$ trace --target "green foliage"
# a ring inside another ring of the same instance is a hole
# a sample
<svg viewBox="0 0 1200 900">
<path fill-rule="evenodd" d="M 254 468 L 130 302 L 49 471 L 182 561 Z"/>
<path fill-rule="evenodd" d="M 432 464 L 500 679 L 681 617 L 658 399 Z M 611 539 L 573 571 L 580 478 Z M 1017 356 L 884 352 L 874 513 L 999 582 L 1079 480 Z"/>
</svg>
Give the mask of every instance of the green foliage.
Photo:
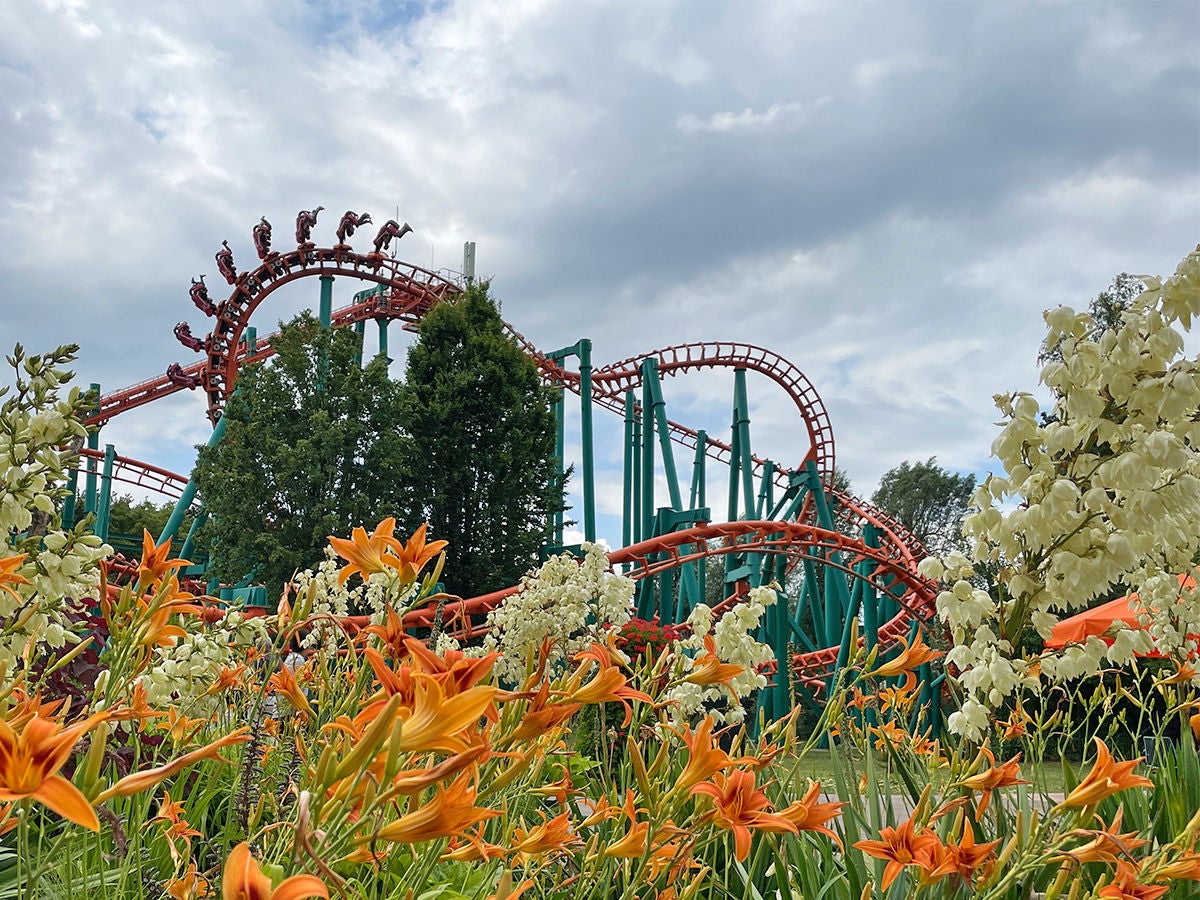
<svg viewBox="0 0 1200 900">
<path fill-rule="evenodd" d="M 905 461 L 884 474 L 871 502 L 903 523 L 934 554 L 941 554 L 962 546 L 961 525 L 975 486 L 975 477 L 969 474 L 959 475 L 936 464 L 936 457 L 930 457 L 927 461 L 912 463 Z"/>
<path fill-rule="evenodd" d="M 550 517 L 563 507 L 563 484 L 558 481 L 555 454 L 554 391 L 542 385 L 535 366 L 505 332 L 502 320 L 485 284 L 471 286 L 463 295 L 435 307 L 421 322 L 419 340 L 408 353 L 402 415 L 412 438 L 404 442 L 403 465 L 417 523 L 424 518 L 430 523 L 430 538 L 449 540 L 446 590 L 467 598 L 513 584 L 537 561 L 537 550 L 550 536 Z"/>
<path fill-rule="evenodd" d="M 251 574 L 274 595 L 296 569 L 320 562 L 329 534 L 345 534 L 354 526 L 375 523 L 390 515 L 403 516 L 407 494 L 401 468 L 400 385 L 389 378 L 385 361 L 378 358 L 364 367 L 357 360 L 361 344 L 352 329 L 322 330 L 314 317 L 306 313 L 284 326 L 274 344 L 276 355 L 269 364 L 247 367 L 239 373 L 238 388 L 226 406 L 227 432 L 217 446 L 201 448 L 195 472 L 202 498 L 212 517 L 207 527 L 216 576 L 233 584 Z"/>
</svg>

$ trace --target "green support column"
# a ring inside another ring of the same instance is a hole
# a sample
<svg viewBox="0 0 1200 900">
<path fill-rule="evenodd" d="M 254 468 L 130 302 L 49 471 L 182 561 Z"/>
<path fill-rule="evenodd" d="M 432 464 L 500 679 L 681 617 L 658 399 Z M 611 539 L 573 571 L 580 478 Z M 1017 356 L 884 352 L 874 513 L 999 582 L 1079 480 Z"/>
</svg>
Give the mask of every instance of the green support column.
<svg viewBox="0 0 1200 900">
<path fill-rule="evenodd" d="M 331 329 L 332 303 L 332 289 L 334 279 L 332 275 L 320 275 L 319 320 L 322 331 Z M 323 392 L 328 370 L 328 361 L 327 354 L 322 352 L 318 361 L 317 386 Z"/>
<path fill-rule="evenodd" d="M 592 408 L 592 383 L 591 340 L 586 338 L 580 340 L 578 344 L 579 371 L 580 375 L 582 461 L 583 519 L 585 541 L 594 542 L 596 538 L 595 483 Z"/>
<path fill-rule="evenodd" d="M 654 375 L 650 386 L 653 399 L 653 418 L 658 436 L 664 474 L 667 484 L 671 507 L 675 512 L 682 511 L 682 502 L 668 421 L 665 410 L 665 401 L 662 395 L 656 360 L 650 359 L 649 371 Z"/>
<path fill-rule="evenodd" d="M 108 536 L 111 504 L 112 471 L 116 455 L 114 445 L 106 443 L 104 462 L 98 501 L 97 518 L 94 529 L 95 534 L 106 541 Z"/>
<path fill-rule="evenodd" d="M 184 559 L 188 559 L 193 547 L 195 536 L 206 521 L 208 517 L 208 513 L 206 509 L 201 509 L 195 517 L 186 537 L 180 552 L 180 557 Z"/>
<path fill-rule="evenodd" d="M 68 494 L 64 499 L 62 519 L 62 524 L 64 529 L 69 529 L 73 528 L 75 521 L 76 496 L 78 489 L 78 469 L 74 468 L 69 473 L 67 482 Z"/>
<path fill-rule="evenodd" d="M 168 520 L 158 538 L 157 544 L 161 544 L 165 541 L 174 539 L 183 520 L 185 514 L 195 497 L 198 487 L 193 473 L 187 483 Z M 227 427 L 227 418 L 222 416 L 218 421 L 208 442 L 209 447 L 215 446 L 222 439 Z"/>
<path fill-rule="evenodd" d="M 558 481 L 561 485 L 565 478 L 565 431 L 564 427 L 565 405 L 565 393 L 560 383 L 556 383 L 557 397 L 555 408 L 556 429 L 555 450 L 556 469 Z M 553 522 L 554 543 L 560 547 L 564 544 L 564 510 L 559 508 L 554 515 Z"/>
<path fill-rule="evenodd" d="M 742 482 L 742 494 L 746 517 L 751 518 L 754 513 L 754 501 L 753 468 L 749 437 L 749 417 L 746 384 L 746 369 L 735 369 L 735 407 L 738 412 L 737 424 L 740 438 L 739 445 L 740 457 L 739 466 Z"/>
<path fill-rule="evenodd" d="M 381 318 L 376 320 L 378 328 L 378 337 L 379 345 L 378 356 L 389 358 L 388 343 L 388 330 L 389 320 Z"/>
<path fill-rule="evenodd" d="M 243 334 L 242 340 L 245 342 L 248 353 L 253 354 L 258 351 L 256 327 L 252 326 L 247 326 Z"/>
<path fill-rule="evenodd" d="M 706 454 L 707 436 L 705 430 L 698 430 L 697 435 L 697 442 L 695 455 L 693 463 L 693 472 L 690 496 L 690 504 L 692 509 L 698 509 L 707 506 L 706 499 Z M 705 602 L 707 595 L 707 566 L 703 558 L 696 566 L 696 578 L 699 602 Z"/>
<path fill-rule="evenodd" d="M 87 461 L 85 485 L 85 515 L 91 515 L 96 512 L 97 504 L 97 460 L 93 457 L 89 457 Z M 89 430 L 87 438 L 87 445 L 90 450 L 99 450 L 99 426 Z M 100 395 L 100 384 L 92 383 L 89 390 L 96 395 L 97 403 L 93 410 L 98 411 L 98 399 Z"/>
<path fill-rule="evenodd" d="M 652 385 L 657 377 L 656 360 L 647 358 L 643 360 L 640 366 L 642 379 L 641 438 L 641 535 L 643 540 L 653 536 L 655 486 L 654 481 L 654 453 L 653 444 L 654 436 L 653 407 L 654 399 Z"/>
<path fill-rule="evenodd" d="M 637 439 L 635 435 L 636 416 L 635 411 L 635 403 L 632 391 L 627 391 L 625 397 L 624 429 L 623 490 L 623 517 L 622 534 L 623 546 L 629 546 L 636 541 L 635 535 L 635 511 L 639 509 L 639 502 L 636 496 L 636 490 L 639 467 L 637 457 Z"/>
</svg>

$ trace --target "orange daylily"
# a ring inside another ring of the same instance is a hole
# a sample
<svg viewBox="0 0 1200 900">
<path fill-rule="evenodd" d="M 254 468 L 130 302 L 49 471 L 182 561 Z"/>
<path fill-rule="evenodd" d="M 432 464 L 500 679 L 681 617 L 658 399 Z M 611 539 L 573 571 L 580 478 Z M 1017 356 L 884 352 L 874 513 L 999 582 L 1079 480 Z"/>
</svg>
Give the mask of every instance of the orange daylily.
<svg viewBox="0 0 1200 900">
<path fill-rule="evenodd" d="M 57 773 L 66 762 L 72 749 L 83 734 L 108 717 L 107 713 L 98 713 L 65 729 L 59 722 L 38 714 L 26 720 L 18 733 L 7 721 L 0 720 L 0 802 L 15 801 L 28 797 L 38 801 L 63 817 L 93 831 L 99 831 L 98 818 L 84 794 L 69 781 Z"/>
<path fill-rule="evenodd" d="M 169 839 L 180 838 L 189 843 L 191 837 L 200 836 L 201 832 L 196 830 L 183 818 L 184 810 L 183 803 L 179 801 L 172 801 L 168 792 L 164 792 L 164 796 L 160 804 L 158 815 L 151 819 L 149 823 L 164 822 L 168 826 L 165 833 Z"/>
<path fill-rule="evenodd" d="M 1176 662 L 1177 667 L 1175 672 L 1156 683 L 1163 685 L 1171 684 L 1173 685 L 1190 683 L 1196 678 L 1198 673 L 1196 668 L 1189 662 Z"/>
<path fill-rule="evenodd" d="M 1024 710 L 1019 702 L 1009 719 L 999 722 L 1004 729 L 1003 736 L 1005 740 L 1012 740 L 1025 734 L 1027 727 L 1033 720 Z"/>
<path fill-rule="evenodd" d="M 1142 758 L 1125 762 L 1116 762 L 1104 742 L 1098 737 L 1094 739 L 1097 746 L 1097 758 L 1091 770 L 1071 793 L 1055 808 L 1068 807 L 1084 807 L 1091 806 L 1121 791 L 1135 787 L 1153 787 L 1153 783 L 1150 779 L 1132 774 L 1133 770 Z"/>
<path fill-rule="evenodd" d="M 430 675 L 441 684 L 447 696 L 453 696 L 469 689 L 488 677 L 495 663 L 500 657 L 500 652 L 492 652 L 479 657 L 467 657 L 462 651 L 450 649 L 443 656 L 433 652 L 421 641 L 408 637 L 405 642 L 411 664 L 415 671 Z"/>
<path fill-rule="evenodd" d="M 575 844 L 581 843 L 582 839 L 570 830 L 568 813 L 563 813 L 526 832 L 521 828 L 514 829 L 511 850 L 529 855 L 533 855 L 563 849 Z"/>
<path fill-rule="evenodd" d="M 731 681 L 745 671 L 743 666 L 723 662 L 717 654 L 714 636 L 708 633 L 702 640 L 706 651 L 704 655 L 693 660 L 691 671 L 683 680 L 688 683 L 702 686 L 722 684 L 731 689 Z"/>
<path fill-rule="evenodd" d="M 478 722 L 493 701 L 497 688 L 487 685 L 478 685 L 451 697 L 446 697 L 440 684 L 429 676 L 415 675 L 414 698 L 411 712 L 404 720 L 399 746 L 401 751 L 419 751 L 440 750 L 451 753 L 463 752 L 473 743 L 464 733 Z"/>
<path fill-rule="evenodd" d="M 393 564 L 400 576 L 402 582 L 409 583 L 413 582 L 423 567 L 449 545 L 449 541 L 439 540 L 427 543 L 425 539 L 428 523 L 423 523 L 403 545 L 397 545 L 397 562 Z"/>
<path fill-rule="evenodd" d="M 622 727 L 627 727 L 632 719 L 632 709 L 628 701 L 634 699 L 648 703 L 653 701 L 650 696 L 629 686 L 625 675 L 609 661 L 608 657 L 589 653 L 589 658 L 597 660 L 600 666 L 599 670 L 590 683 L 574 689 L 565 699 L 568 703 L 595 704 L 610 702 L 620 702 L 626 711 Z"/>
<path fill-rule="evenodd" d="M 647 811 L 635 807 L 633 790 L 627 790 L 626 799 L 621 810 L 629 820 L 630 826 L 625 835 L 615 842 L 601 849 L 602 855 L 607 857 L 637 859 L 644 855 L 648 840 L 650 823 L 646 821 L 637 822 L 637 813 Z"/>
<path fill-rule="evenodd" d="M 210 896 L 209 881 L 199 874 L 193 861 L 179 877 L 168 880 L 164 886 L 166 893 L 174 900 L 201 900 Z"/>
<path fill-rule="evenodd" d="M 247 667 L 243 664 L 233 668 L 223 667 L 216 680 L 205 692 L 205 696 L 224 692 L 241 685 Z"/>
<path fill-rule="evenodd" d="M 171 538 L 156 546 L 154 540 L 149 531 L 144 529 L 142 553 L 138 566 L 138 582 L 145 589 L 160 582 L 168 571 L 173 571 L 183 566 L 192 565 L 189 561 L 178 558 L 168 558 L 171 551 Z"/>
<path fill-rule="evenodd" d="M 980 820 L 990 802 L 992 792 L 997 788 L 1030 783 L 1020 777 L 1019 765 L 1021 755 L 1020 752 L 997 768 L 994 755 L 986 748 L 981 748 L 980 756 L 987 756 L 989 768 L 957 783 L 962 786 L 981 793 L 975 816 L 976 821 Z"/>
<path fill-rule="evenodd" d="M 20 567 L 26 558 L 27 554 L 21 554 L 16 556 L 0 559 L 0 589 L 8 594 L 18 603 L 22 602 L 20 595 L 13 589 L 11 585 L 28 584 L 28 580 L 17 574 L 16 570 Z"/>
<path fill-rule="evenodd" d="M 763 792 L 756 787 L 754 772 L 736 771 L 727 777 L 720 773 L 714 774 L 713 781 L 697 784 L 691 790 L 691 795 L 704 794 L 712 797 L 716 808 L 714 819 L 719 826 L 733 831 L 735 846 L 735 856 L 738 861 L 744 861 L 748 856 L 751 840 L 750 829 L 779 833 L 798 833 L 797 825 L 789 819 L 767 811 L 769 801 Z"/>
<path fill-rule="evenodd" d="M 582 706 L 578 703 L 550 703 L 548 699 L 549 695 L 548 684 L 544 682 L 522 717 L 520 723 L 508 737 L 504 744 L 520 743 L 541 738 L 548 734 L 571 718 Z"/>
<path fill-rule="evenodd" d="M 880 709 L 885 712 L 899 712 L 906 711 L 916 700 L 915 689 L 918 683 L 915 673 L 909 670 L 906 674 L 905 683 L 897 686 L 891 686 L 878 690 L 875 695 L 880 705 Z"/>
<path fill-rule="evenodd" d="M 158 727 L 162 728 L 167 731 L 175 743 L 182 743 L 192 737 L 207 724 L 207 720 L 187 717 L 179 713 L 175 706 L 170 706 L 166 712 L 167 719 L 166 723 L 159 723 Z"/>
<path fill-rule="evenodd" d="M 98 795 L 94 801 L 98 804 L 112 797 L 125 797 L 134 795 L 156 785 L 202 759 L 224 759 L 218 755 L 218 751 L 228 746 L 245 742 L 249 737 L 249 727 L 243 727 L 230 734 L 220 738 L 206 746 L 190 752 L 166 764 L 142 771 L 132 773 L 124 777 Z"/>
<path fill-rule="evenodd" d="M 1138 870 L 1124 861 L 1118 863 L 1113 882 L 1099 891 L 1097 896 L 1101 898 L 1112 898 L 1112 900 L 1155 900 L 1168 892 L 1169 887 L 1164 885 L 1156 886 L 1143 884 L 1138 882 Z"/>
<path fill-rule="evenodd" d="M 352 574 L 358 573 L 365 578 L 380 572 L 395 564 L 396 557 L 388 557 L 388 551 L 398 552 L 401 547 L 400 542 L 393 537 L 396 522 L 394 517 L 389 517 L 380 522 L 369 537 L 362 526 L 354 527 L 351 540 L 330 536 L 329 541 L 336 554 L 350 563 L 339 572 L 339 584 L 344 584 Z"/>
<path fill-rule="evenodd" d="M 248 843 L 242 841 L 230 854 L 225 864 L 222 883 L 222 900 L 297 900 L 308 897 L 329 898 L 328 889 L 318 877 L 305 874 L 294 875 L 286 879 L 277 887 L 273 887 L 270 878 L 264 874 L 256 860 L 251 856 Z"/>
<path fill-rule="evenodd" d="M 398 843 L 413 843 L 463 835 L 470 826 L 498 816 L 499 811 L 475 806 L 476 792 L 469 773 L 464 773 L 447 788 L 438 787 L 434 797 L 374 833 L 360 839 L 359 843 L 365 845 L 377 839 Z"/>
<path fill-rule="evenodd" d="M 895 659 L 883 664 L 868 674 L 878 678 L 896 676 L 912 670 L 925 663 L 944 655 L 942 651 L 935 651 L 924 643 L 922 635 L 919 631 L 911 646 L 905 638 L 899 638 L 905 649 Z"/>
<path fill-rule="evenodd" d="M 882 883 L 883 890 L 887 890 L 895 879 L 906 866 L 915 865 L 924 869 L 930 868 L 935 849 L 942 844 L 935 834 L 927 828 L 915 832 L 915 821 L 911 818 L 897 827 L 887 826 L 880 829 L 880 841 L 862 840 L 852 845 L 872 857 L 887 860 Z"/>
<path fill-rule="evenodd" d="M 976 844 L 973 828 L 969 820 L 963 818 L 963 834 L 957 844 L 947 845 L 953 856 L 957 871 L 965 881 L 970 882 L 974 876 L 976 871 L 982 867 L 1000 844 L 1000 840 Z"/>
<path fill-rule="evenodd" d="M 440 859 L 464 862 L 489 862 L 493 860 L 503 858 L 506 854 L 505 847 L 484 841 L 479 833 L 468 833 L 460 837 L 452 838 Z"/>
<path fill-rule="evenodd" d="M 295 675 L 288 666 L 282 665 L 268 680 L 267 684 L 268 690 L 273 689 L 280 695 L 284 697 L 295 710 L 307 716 L 312 713 L 313 709 L 303 691 L 300 687 Z"/>
<path fill-rule="evenodd" d="M 714 745 L 712 737 L 714 722 L 711 716 L 706 716 L 694 733 L 686 730 L 678 733 L 689 750 L 688 761 L 684 769 L 677 778 L 673 790 L 686 789 L 706 780 L 731 765 L 733 761 L 725 751 Z"/>
<path fill-rule="evenodd" d="M 1154 868 L 1154 880 L 1168 882 L 1175 880 L 1183 880 L 1200 881 L 1200 853 L 1193 851 L 1186 851 L 1175 859 Z"/>
<path fill-rule="evenodd" d="M 1114 863 L 1121 857 L 1132 858 L 1132 851 L 1148 844 L 1149 841 L 1139 838 L 1137 831 L 1122 834 L 1119 830 L 1122 822 L 1123 810 L 1119 809 L 1110 825 L 1100 829 L 1078 829 L 1071 832 L 1071 836 L 1092 837 L 1091 841 L 1064 853 L 1059 859 L 1063 861 L 1071 859 L 1079 863 L 1095 862 Z"/>
<path fill-rule="evenodd" d="M 802 798 L 778 812 L 780 816 L 792 822 L 799 831 L 812 831 L 824 833 L 841 847 L 842 843 L 840 837 L 826 824 L 840 815 L 845 802 L 819 802 L 820 792 L 820 784 L 810 780 L 808 790 Z"/>
<path fill-rule="evenodd" d="M 358 640 L 366 647 L 368 637 L 375 636 L 380 639 L 390 658 L 399 661 L 407 655 L 406 642 L 409 638 L 404 628 L 402 618 L 391 606 L 386 606 L 385 611 L 385 621 L 381 623 L 368 625 L 359 632 Z"/>
</svg>

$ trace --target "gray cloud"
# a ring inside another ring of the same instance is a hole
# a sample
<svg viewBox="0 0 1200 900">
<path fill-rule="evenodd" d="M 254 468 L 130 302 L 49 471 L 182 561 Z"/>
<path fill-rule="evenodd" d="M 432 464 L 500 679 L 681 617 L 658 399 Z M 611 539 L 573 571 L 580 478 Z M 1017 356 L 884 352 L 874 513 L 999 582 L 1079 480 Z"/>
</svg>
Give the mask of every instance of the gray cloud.
<svg viewBox="0 0 1200 900">
<path fill-rule="evenodd" d="M 1105 4 L 395 4 L 383 7 L 265 1 L 198 5 L 50 3 L 0 9 L 0 237 L 9 249 L 0 265 L 0 337 L 38 348 L 70 340 L 81 343 L 80 378 L 114 388 L 161 372 L 169 362 L 191 358 L 169 334 L 180 318 L 206 330 L 185 296 L 191 276 L 214 272 L 213 253 L 227 237 L 241 265 L 251 261 L 250 227 L 265 214 L 286 241 L 296 209 L 326 205 L 317 236 L 327 239 L 342 208 L 401 215 L 418 229 L 400 248 L 416 264 L 457 267 L 462 241 L 472 239 L 514 326 L 547 349 L 592 336 L 599 363 L 686 340 L 735 339 L 767 346 L 796 362 L 820 390 L 832 416 L 841 459 L 864 494 L 897 461 L 933 455 L 964 470 L 984 466 L 992 432 L 991 394 L 1034 384 L 1041 309 L 1061 302 L 1082 306 L 1119 271 L 1168 271 L 1200 236 L 1200 74 L 1196 57 L 1200 10 L 1193 3 Z M 105 433 L 154 460 L 158 428 L 163 458 L 183 460 L 206 426 L 186 424 L 196 401 L 112 427 Z M 755 444 L 791 464 L 799 427 L 780 396 L 765 384 L 755 392 Z M 671 407 L 727 428 L 728 382 L 714 376 L 669 385 Z M 312 299 L 300 288 L 262 307 L 260 332 Z"/>
</svg>

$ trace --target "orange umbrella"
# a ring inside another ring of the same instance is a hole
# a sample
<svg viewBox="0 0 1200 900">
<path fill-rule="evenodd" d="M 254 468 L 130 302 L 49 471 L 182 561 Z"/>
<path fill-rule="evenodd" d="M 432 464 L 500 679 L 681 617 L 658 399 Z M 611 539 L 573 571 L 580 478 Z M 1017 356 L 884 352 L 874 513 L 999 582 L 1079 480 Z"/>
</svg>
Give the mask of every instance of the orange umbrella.
<svg viewBox="0 0 1200 900">
<path fill-rule="evenodd" d="M 1138 621 L 1136 604 L 1139 595 L 1134 592 L 1125 596 L 1084 611 L 1055 625 L 1045 645 L 1050 648 L 1061 648 L 1070 643 L 1082 643 L 1091 635 L 1099 636 L 1111 644 L 1112 640 L 1107 634 L 1115 622 L 1120 621 L 1133 628 L 1143 627 Z M 1178 575 L 1181 587 L 1194 587 L 1195 583 L 1192 577 L 1185 575 Z"/>
</svg>

